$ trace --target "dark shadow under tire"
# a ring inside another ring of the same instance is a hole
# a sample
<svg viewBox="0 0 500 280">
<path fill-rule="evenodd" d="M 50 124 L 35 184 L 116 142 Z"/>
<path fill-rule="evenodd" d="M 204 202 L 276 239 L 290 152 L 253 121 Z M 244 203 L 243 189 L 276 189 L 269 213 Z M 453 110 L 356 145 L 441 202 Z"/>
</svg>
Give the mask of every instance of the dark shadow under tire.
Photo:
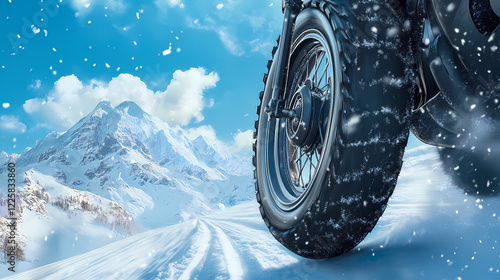
<svg viewBox="0 0 500 280">
<path fill-rule="evenodd" d="M 330 58 L 340 72 L 336 74 L 326 115 L 323 144 L 318 150 L 319 158 L 308 183 L 301 183 L 296 177 L 297 169 L 292 162 L 297 161 L 292 152 L 285 153 L 280 143 L 290 146 L 280 130 L 281 122 L 269 118 L 264 109 L 271 97 L 274 65 L 271 61 L 268 65 L 269 73 L 264 76 L 265 90 L 260 94 L 261 104 L 257 110 L 255 154 L 253 161 L 255 166 L 256 194 L 262 216 L 270 231 L 278 241 L 295 253 L 310 258 L 326 258 L 342 254 L 354 248 L 373 228 L 384 211 L 388 200 L 394 189 L 402 164 L 402 159 L 408 136 L 411 99 L 405 84 L 405 65 L 399 55 L 405 47 L 401 22 L 390 5 L 381 1 L 311 1 L 306 3 L 304 9 L 297 18 L 294 33 L 294 46 L 298 46 L 291 56 L 290 63 L 291 71 L 286 90 L 293 93 L 304 82 L 298 73 L 304 70 L 300 62 L 311 58 L 308 54 L 312 48 L 307 44 L 300 48 L 303 34 L 308 35 L 311 29 L 326 42 L 333 53 Z M 304 65 L 313 65 L 307 61 Z"/>
</svg>

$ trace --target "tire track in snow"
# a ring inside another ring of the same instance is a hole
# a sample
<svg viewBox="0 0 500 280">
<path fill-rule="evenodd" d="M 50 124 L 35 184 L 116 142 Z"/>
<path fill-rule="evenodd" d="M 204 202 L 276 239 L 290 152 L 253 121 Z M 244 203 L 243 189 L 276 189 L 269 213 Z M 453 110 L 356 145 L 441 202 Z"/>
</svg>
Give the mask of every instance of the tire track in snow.
<svg viewBox="0 0 500 280">
<path fill-rule="evenodd" d="M 235 280 L 243 279 L 244 272 L 242 262 L 239 254 L 236 249 L 232 244 L 230 238 L 223 232 L 221 228 L 205 220 L 203 221 L 214 230 L 222 248 L 224 257 L 226 262 L 228 272 L 230 276 L 230 279 Z"/>
<path fill-rule="evenodd" d="M 204 219 L 213 222 L 225 232 L 238 247 L 239 251 L 244 258 L 246 268 L 255 267 L 262 270 L 277 269 L 285 265 L 292 265 L 299 262 L 298 256 L 289 251 L 276 241 L 269 233 L 266 227 L 252 228 L 245 224 L 232 222 L 221 220 L 213 220 L 210 216 Z M 252 269 L 247 272 L 252 274 Z"/>
<path fill-rule="evenodd" d="M 203 266 L 210 244 L 211 239 L 212 239 L 210 231 L 205 223 L 198 219 L 199 225 L 199 230 L 201 235 L 199 239 L 196 243 L 198 246 L 197 250 L 188 266 L 185 268 L 182 274 L 179 278 L 179 280 L 185 280 L 192 279 L 193 272 L 201 270 Z"/>
</svg>

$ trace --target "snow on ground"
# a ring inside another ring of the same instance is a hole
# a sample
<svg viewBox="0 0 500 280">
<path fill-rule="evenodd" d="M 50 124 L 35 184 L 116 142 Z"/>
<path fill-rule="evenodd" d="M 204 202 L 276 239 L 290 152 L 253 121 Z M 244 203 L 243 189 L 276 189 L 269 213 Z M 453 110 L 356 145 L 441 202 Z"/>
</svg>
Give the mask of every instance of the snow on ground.
<svg viewBox="0 0 500 280">
<path fill-rule="evenodd" d="M 327 279 L 500 279 L 500 198 L 482 198 L 466 195 L 452 183 L 443 171 L 435 147 L 423 146 L 407 152 L 403 169 L 395 192 L 385 213 L 374 230 L 357 248 L 342 256 L 325 260 L 311 260 L 294 255 L 274 240 L 261 219 L 256 202 L 245 203 L 217 212 L 205 217 L 139 234 L 111 244 L 93 251 L 23 273 L 7 279 Z M 9 275 L 6 267 L 2 267 L 1 276 Z"/>
</svg>

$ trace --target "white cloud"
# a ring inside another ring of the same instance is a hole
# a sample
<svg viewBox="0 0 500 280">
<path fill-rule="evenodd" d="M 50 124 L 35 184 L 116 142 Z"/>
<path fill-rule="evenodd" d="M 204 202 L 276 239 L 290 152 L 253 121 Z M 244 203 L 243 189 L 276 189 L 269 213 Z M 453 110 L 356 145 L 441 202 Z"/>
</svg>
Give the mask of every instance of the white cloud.
<svg viewBox="0 0 500 280">
<path fill-rule="evenodd" d="M 213 19 L 209 17 L 205 17 L 203 24 L 201 23 L 199 19 L 194 20 L 188 16 L 188 23 L 189 27 L 197 29 L 210 31 L 215 32 L 221 41 L 229 52 L 234 55 L 241 56 L 245 54 L 245 52 L 240 44 L 238 44 L 238 39 L 231 34 L 234 32 L 229 31 L 228 27 L 221 25 L 217 25 Z"/>
<path fill-rule="evenodd" d="M 125 10 L 126 6 L 123 1 L 124 0 L 106 0 L 104 3 L 111 9 L 116 11 L 120 11 L 121 12 Z"/>
<path fill-rule="evenodd" d="M 217 33 L 219 37 L 219 38 L 227 49 L 234 55 L 236 55 L 240 56 L 244 54 L 244 52 L 243 48 L 236 43 L 236 39 L 231 36 L 226 30 L 226 28 L 222 27 L 217 30 Z"/>
<path fill-rule="evenodd" d="M 256 39 L 248 43 L 252 48 L 251 52 L 259 52 L 265 55 L 267 55 L 271 53 L 271 50 L 273 46 L 273 43 L 265 41 L 261 41 L 261 39 Z"/>
<path fill-rule="evenodd" d="M 163 8 L 168 7 L 173 7 L 178 6 L 182 8 L 181 0 L 155 0 L 155 4 L 159 7 Z"/>
<path fill-rule="evenodd" d="M 207 106 L 207 108 L 211 108 L 215 105 L 215 101 L 212 97 L 211 99 L 209 99 Z"/>
<path fill-rule="evenodd" d="M 207 105 L 203 96 L 204 90 L 215 87 L 219 79 L 218 74 L 213 72 L 209 74 L 202 68 L 192 68 L 185 72 L 178 70 L 174 72 L 173 79 L 168 86 L 166 91 L 160 94 L 160 102 L 156 102 L 155 115 L 168 122 L 178 123 L 182 125 L 188 124 L 193 117 L 198 122 L 204 119 L 201 112 Z"/>
<path fill-rule="evenodd" d="M 253 134 L 253 130 L 248 130 L 243 132 L 238 130 L 238 131 L 233 137 L 233 141 L 229 142 L 224 142 L 218 139 L 216 135 L 216 132 L 211 125 L 207 125 L 194 128 L 188 129 L 188 138 L 192 140 L 196 139 L 200 135 L 204 136 L 209 142 L 215 144 L 220 148 L 224 150 L 228 153 L 233 155 L 237 155 L 242 157 L 246 157 L 250 156 L 252 152 Z"/>
<path fill-rule="evenodd" d="M 207 16 L 204 20 L 204 24 L 200 23 L 199 19 L 193 20 L 188 16 L 188 23 L 189 27 L 201 30 L 205 30 L 215 32 L 228 51 L 233 55 L 242 56 L 245 52 L 242 46 L 237 43 L 237 38 L 231 34 L 228 27 L 221 25 L 217 25 L 213 19 Z"/>
<path fill-rule="evenodd" d="M 2 106 L 4 109 L 8 109 L 10 107 L 10 103 L 3 103 Z"/>
<path fill-rule="evenodd" d="M 263 28 L 264 24 L 265 22 L 266 24 L 266 18 L 264 18 L 263 16 L 247 15 L 246 15 L 242 18 L 245 18 L 249 23 L 252 28 L 257 30 Z"/>
<path fill-rule="evenodd" d="M 69 0 L 71 1 L 71 5 L 74 9 L 78 11 L 79 14 L 85 14 L 90 12 L 95 5 L 100 5 L 108 7 L 111 11 L 121 12 L 125 11 L 126 7 L 125 3 L 121 0 L 103 0 L 105 1 L 99 0 L 101 1 L 95 0 Z"/>
<path fill-rule="evenodd" d="M 41 80 L 36 80 L 33 82 L 34 83 L 30 85 L 29 88 L 35 89 L 39 89 L 41 86 Z"/>
<path fill-rule="evenodd" d="M 175 6 L 179 5 L 181 1 L 179 0 L 168 0 L 170 6 Z"/>
<path fill-rule="evenodd" d="M 91 5 L 92 0 L 71 0 L 71 5 L 77 10 L 81 10 L 89 8 Z"/>
<path fill-rule="evenodd" d="M 194 140 L 201 135 L 205 137 L 208 141 L 224 149 L 227 148 L 227 144 L 222 142 L 217 138 L 216 133 L 212 126 L 208 125 L 204 125 L 199 127 L 194 128 L 190 128 L 187 132 L 188 133 L 187 137 L 192 141 Z"/>
<path fill-rule="evenodd" d="M 258 52 L 269 56 L 270 45 L 276 40 L 282 25 L 282 15 L 280 6 L 271 8 L 258 1 L 238 0 L 230 0 L 220 1 L 213 0 L 211 1 L 202 1 L 198 4 L 185 9 L 189 16 L 186 17 L 188 26 L 192 28 L 214 32 L 219 38 L 229 52 L 234 55 L 241 56 L 253 52 Z M 256 45 L 252 45 L 247 42 L 257 40 L 261 41 Z"/>
<path fill-rule="evenodd" d="M 129 74 L 122 74 L 112 79 L 109 83 L 93 80 L 85 86 L 75 75 L 62 77 L 56 82 L 53 90 L 44 98 L 38 98 L 27 100 L 22 107 L 27 113 L 41 118 L 54 127 L 61 129 L 67 129 L 92 110 L 101 100 L 109 100 L 112 106 L 116 106 L 124 101 L 134 101 L 147 112 L 173 125 L 186 125 L 193 121 L 198 122 L 204 119 L 202 112 L 211 102 L 206 100 L 204 96 L 205 91 L 216 86 L 219 79 L 218 73 L 212 72 L 207 74 L 204 68 L 192 68 L 186 71 L 177 70 L 173 73 L 173 78 L 165 91 L 154 92 L 147 88 L 146 84 L 137 77 Z"/>
<path fill-rule="evenodd" d="M 238 131 L 238 133 L 234 135 L 234 143 L 232 147 L 233 151 L 237 153 L 245 152 L 249 152 L 251 150 L 253 142 L 254 142 L 253 135 L 253 131 L 251 130 L 247 130 L 243 132 L 242 131 Z"/>
<path fill-rule="evenodd" d="M 18 117 L 9 115 L 3 115 L 1 116 L 0 117 L 0 129 L 8 131 L 21 133 L 25 133 L 27 128 L 25 124 L 19 121 Z"/>
</svg>

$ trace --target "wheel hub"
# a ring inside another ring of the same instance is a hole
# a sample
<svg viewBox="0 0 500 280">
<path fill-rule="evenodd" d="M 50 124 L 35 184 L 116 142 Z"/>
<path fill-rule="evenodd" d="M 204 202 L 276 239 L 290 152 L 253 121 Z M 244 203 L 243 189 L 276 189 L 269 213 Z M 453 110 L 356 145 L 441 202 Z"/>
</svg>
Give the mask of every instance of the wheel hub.
<svg viewBox="0 0 500 280">
<path fill-rule="evenodd" d="M 290 100 L 289 106 L 290 110 L 294 111 L 294 117 L 288 118 L 286 122 L 286 126 L 287 136 L 292 145 L 306 150 L 306 152 L 312 150 L 316 147 L 318 140 L 317 142 L 320 121 L 321 103 L 321 97 L 313 91 L 313 85 L 311 80 L 307 80 L 305 84 L 298 89 L 294 94 Z"/>
</svg>

